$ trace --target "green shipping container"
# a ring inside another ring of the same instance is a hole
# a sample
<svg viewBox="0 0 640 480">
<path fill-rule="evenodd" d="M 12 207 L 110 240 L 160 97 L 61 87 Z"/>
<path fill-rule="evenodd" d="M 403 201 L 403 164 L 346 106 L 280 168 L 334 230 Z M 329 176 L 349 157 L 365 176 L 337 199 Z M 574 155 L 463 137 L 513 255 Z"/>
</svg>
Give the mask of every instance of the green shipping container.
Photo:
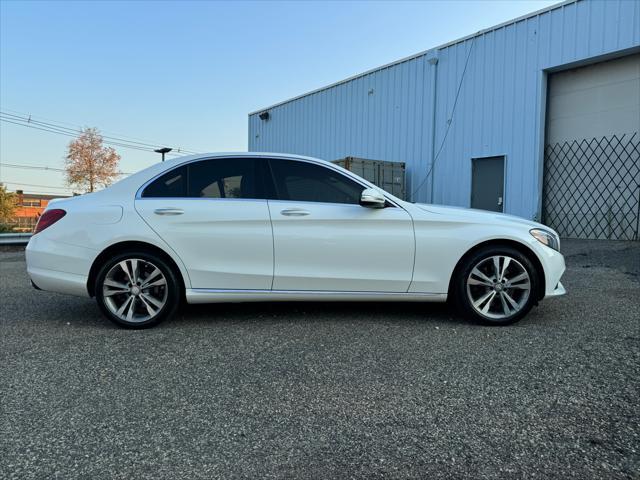
<svg viewBox="0 0 640 480">
<path fill-rule="evenodd" d="M 346 157 L 332 162 L 358 175 L 386 191 L 399 198 L 405 201 L 405 163 L 401 162 L 396 162 L 366 159 L 354 157 Z"/>
</svg>

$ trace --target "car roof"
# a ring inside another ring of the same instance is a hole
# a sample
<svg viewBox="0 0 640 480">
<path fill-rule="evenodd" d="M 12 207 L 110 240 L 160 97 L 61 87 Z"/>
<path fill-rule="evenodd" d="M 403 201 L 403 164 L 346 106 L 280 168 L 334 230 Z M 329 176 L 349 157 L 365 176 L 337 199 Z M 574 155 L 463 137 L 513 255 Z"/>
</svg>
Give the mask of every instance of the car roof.
<svg viewBox="0 0 640 480">
<path fill-rule="evenodd" d="M 284 158 L 304 160 L 319 163 L 332 163 L 325 160 L 313 157 L 299 155 L 287 153 L 263 152 L 239 152 L 219 152 L 201 153 L 192 155 L 176 157 L 164 162 L 165 166 L 174 165 L 178 165 L 182 163 L 200 159 L 225 158 L 269 158 Z"/>
</svg>

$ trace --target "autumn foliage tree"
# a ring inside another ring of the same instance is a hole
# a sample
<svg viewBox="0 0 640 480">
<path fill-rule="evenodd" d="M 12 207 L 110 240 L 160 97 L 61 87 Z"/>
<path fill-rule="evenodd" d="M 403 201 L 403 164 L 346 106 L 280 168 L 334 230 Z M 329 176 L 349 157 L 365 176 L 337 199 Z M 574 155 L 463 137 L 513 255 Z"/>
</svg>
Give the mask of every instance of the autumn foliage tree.
<svg viewBox="0 0 640 480">
<path fill-rule="evenodd" d="M 15 193 L 8 191 L 4 185 L 0 182 L 0 232 L 11 231 L 11 227 L 9 225 L 13 220 L 14 214 L 17 207 L 17 197 Z"/>
<path fill-rule="evenodd" d="M 112 147 L 103 147 L 103 139 L 99 132 L 96 128 L 85 128 L 78 138 L 69 143 L 65 164 L 66 177 L 67 183 L 71 186 L 76 186 L 89 192 L 93 192 L 97 186 L 107 187 L 119 176 L 118 167 L 120 156 Z"/>
</svg>

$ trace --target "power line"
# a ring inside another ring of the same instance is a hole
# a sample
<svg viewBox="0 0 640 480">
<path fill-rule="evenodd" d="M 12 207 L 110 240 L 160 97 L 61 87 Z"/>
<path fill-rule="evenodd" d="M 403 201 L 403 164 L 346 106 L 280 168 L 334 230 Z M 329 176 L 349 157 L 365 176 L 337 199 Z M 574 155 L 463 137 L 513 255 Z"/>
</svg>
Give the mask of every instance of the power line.
<svg viewBox="0 0 640 480">
<path fill-rule="evenodd" d="M 2 166 L 10 168 L 15 168 L 35 170 L 46 170 L 58 172 L 64 172 L 64 170 L 59 168 L 50 167 L 44 166 L 22 165 L 15 164 L 3 163 L 0 162 L 0 166 Z"/>
<path fill-rule="evenodd" d="M 73 133 L 58 129 L 40 125 L 36 125 L 32 123 L 27 123 L 19 121 L 14 121 L 5 117 L 0 115 L 0 121 L 25 127 L 47 132 L 54 133 L 74 138 L 76 138 L 83 132 L 77 131 Z M 104 140 L 103 142 L 109 145 L 122 147 L 141 151 L 152 152 L 153 150 L 149 148 L 146 148 L 134 145 L 129 145 L 109 140 Z"/>
<path fill-rule="evenodd" d="M 53 123 L 37 120 L 31 115 L 22 114 L 18 115 L 4 111 L 5 112 L 0 112 L 0 115 L 7 117 L 9 120 L 23 122 L 20 124 L 33 124 L 56 130 L 60 133 L 68 135 L 70 133 L 75 136 L 78 134 L 82 133 L 82 129 L 66 127 L 58 122 Z M 118 143 L 116 144 L 124 143 L 129 147 L 134 146 L 141 147 L 146 150 L 159 148 L 160 143 L 150 143 L 107 135 L 100 134 L 103 138 Z M 190 153 L 198 153 L 178 147 L 173 147 L 177 152 Z"/>
<path fill-rule="evenodd" d="M 74 128 L 71 129 L 74 131 L 82 130 L 77 126 L 79 125 L 68 122 L 37 116 L 37 118 L 41 120 L 35 120 L 36 116 L 15 110 L 4 108 L 4 114 L 25 117 L 32 122 L 47 123 L 57 125 L 58 127 L 67 125 Z M 110 135 L 110 138 L 116 138 L 122 141 L 126 141 L 130 143 L 136 143 L 154 148 L 158 148 L 158 145 L 164 145 L 164 142 L 157 142 L 146 139 L 146 140 L 118 133 L 101 130 L 105 134 Z M 175 147 L 178 152 L 195 154 L 200 152 L 191 151 L 190 149 Z"/>
<path fill-rule="evenodd" d="M 5 163 L 0 162 L 0 166 L 4 167 L 30 170 L 49 171 L 59 173 L 63 173 L 66 171 L 63 169 L 45 166 L 26 165 L 22 165 Z M 16 182 L 0 180 L 0 183 L 23 186 L 38 187 L 38 188 L 51 189 L 65 190 L 70 192 L 74 192 L 72 188 L 48 185 L 30 184 L 28 183 Z M 125 172 L 120 172 L 119 175 L 122 176 L 131 175 L 131 173 Z"/>
<path fill-rule="evenodd" d="M 58 123 L 47 122 L 36 120 L 32 115 L 19 115 L 5 111 L 0 111 L 0 120 L 9 123 L 39 130 L 71 137 L 76 137 L 83 132 L 81 129 L 68 127 Z M 105 144 L 143 151 L 152 152 L 163 144 L 155 144 L 107 135 L 101 135 Z M 177 156 L 184 154 L 196 154 L 197 152 L 179 147 L 172 147 L 174 151 L 172 155 Z"/>
<path fill-rule="evenodd" d="M 15 125 L 19 125 L 23 127 L 32 128 L 46 132 L 53 133 L 57 133 L 57 134 L 75 138 L 81 133 L 80 131 L 74 132 L 67 131 L 53 127 L 51 127 L 44 125 L 36 125 L 35 122 L 13 121 L 14 119 L 7 118 L 0 112 L 0 120 L 7 123 L 11 123 Z M 144 148 L 133 145 L 129 146 L 125 145 L 127 148 L 131 148 L 137 150 L 150 151 L 146 148 Z M 110 141 L 104 141 L 106 144 L 110 145 L 123 146 L 118 143 Z"/>
<path fill-rule="evenodd" d="M 5 163 L 0 162 L 0 166 L 11 168 L 23 169 L 32 170 L 41 170 L 57 172 L 63 173 L 67 170 L 53 167 L 44 166 L 28 165 L 24 165 Z M 120 172 L 119 175 L 124 176 L 133 174 L 128 172 Z"/>
<path fill-rule="evenodd" d="M 30 124 L 35 124 L 57 129 L 75 134 L 82 131 L 80 129 L 65 127 L 58 124 L 36 120 L 31 116 L 26 117 L 5 112 L 0 112 L 3 115 L 13 119 L 29 123 Z M 157 144 L 152 144 L 131 140 L 124 139 L 101 134 L 102 138 L 118 141 L 122 141 L 133 144 L 137 144 L 142 147 L 157 148 Z"/>
</svg>

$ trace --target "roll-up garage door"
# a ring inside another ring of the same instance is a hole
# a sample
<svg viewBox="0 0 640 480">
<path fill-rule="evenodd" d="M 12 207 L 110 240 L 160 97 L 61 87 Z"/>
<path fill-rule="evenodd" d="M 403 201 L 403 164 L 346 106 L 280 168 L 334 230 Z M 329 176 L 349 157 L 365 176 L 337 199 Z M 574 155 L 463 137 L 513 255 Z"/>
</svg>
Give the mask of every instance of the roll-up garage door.
<svg viewBox="0 0 640 480">
<path fill-rule="evenodd" d="M 548 80 L 548 95 L 543 197 L 543 221 L 567 238 L 582 238 L 638 240 L 640 225 L 640 53 L 583 67 L 551 74 Z"/>
</svg>

